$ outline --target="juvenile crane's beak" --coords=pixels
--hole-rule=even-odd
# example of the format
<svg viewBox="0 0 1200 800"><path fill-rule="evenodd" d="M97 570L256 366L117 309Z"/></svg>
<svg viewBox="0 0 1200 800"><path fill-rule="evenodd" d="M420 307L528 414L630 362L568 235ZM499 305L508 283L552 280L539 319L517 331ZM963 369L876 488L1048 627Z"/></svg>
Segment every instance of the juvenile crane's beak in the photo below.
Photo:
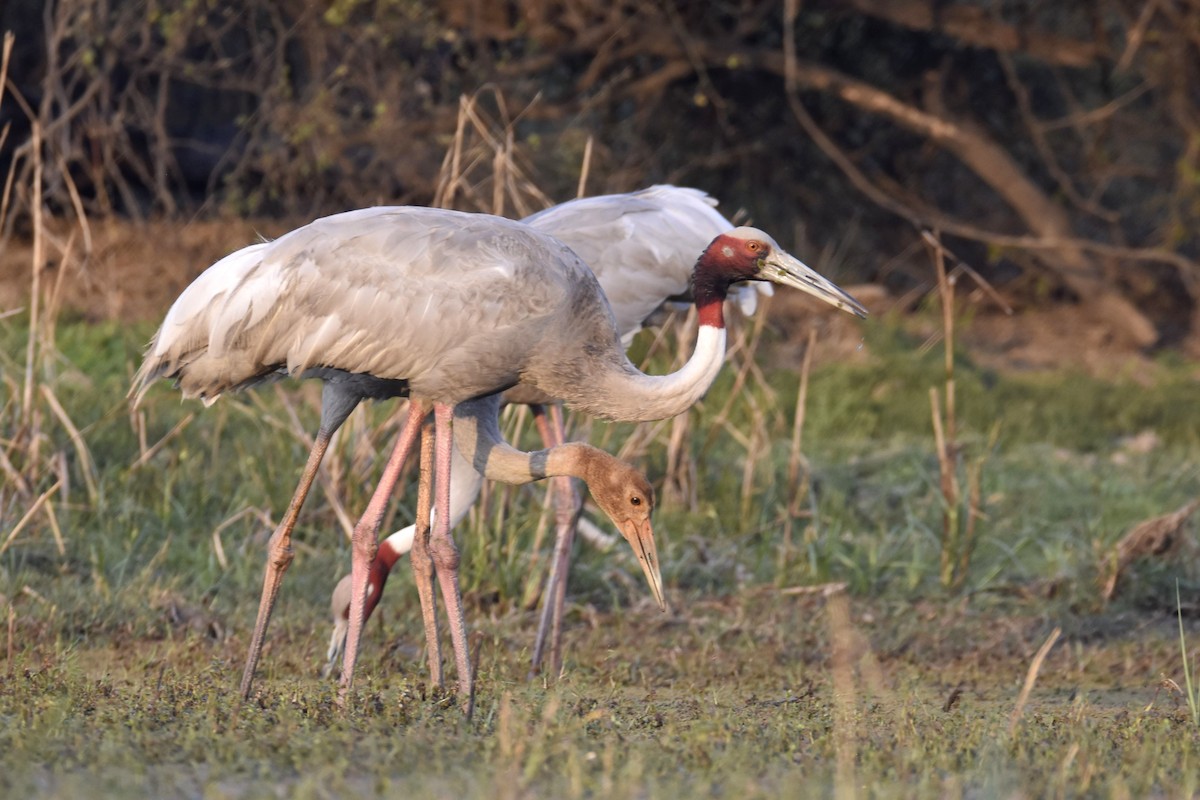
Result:
<svg viewBox="0 0 1200 800"><path fill-rule="evenodd" d="M641 524L633 520L626 520L618 524L622 534L632 547L645 575L655 599L661 610L666 611L660 569L651 522L647 520Z"/></svg>
<svg viewBox="0 0 1200 800"><path fill-rule="evenodd" d="M352 579L350 575L346 575L337 584L331 596L331 610L334 623L329 646L327 652L327 661L322 670L322 678L327 678L337 672L344 650L349 627L348 614L350 604Z"/></svg>
<svg viewBox="0 0 1200 800"><path fill-rule="evenodd" d="M783 285L790 286L812 295L836 307L862 318L868 315L867 309L842 289L794 257L778 248L772 248L770 253L761 261L760 275L762 279Z"/></svg>

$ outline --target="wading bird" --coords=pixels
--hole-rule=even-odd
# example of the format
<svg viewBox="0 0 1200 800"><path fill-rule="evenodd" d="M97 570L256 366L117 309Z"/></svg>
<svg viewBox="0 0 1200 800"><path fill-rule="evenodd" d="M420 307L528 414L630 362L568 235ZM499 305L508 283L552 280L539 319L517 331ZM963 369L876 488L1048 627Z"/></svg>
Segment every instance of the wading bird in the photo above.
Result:
<svg viewBox="0 0 1200 800"><path fill-rule="evenodd" d="M367 509L352 535L352 608L342 673L343 690L349 689L362 624L369 566L375 555L381 515L407 454L432 408L436 440L424 434L422 450L433 457L436 521L425 550L419 530L412 558L424 612L431 653L437 649L431 582L419 563L430 557L446 602L462 698L471 697L472 682L457 575L458 553L449 534L450 425L456 406L486 405L483 398L522 383L594 416L627 421L657 420L685 411L706 391L722 363L725 341L723 302L733 283L765 279L800 288L852 313L866 314L857 301L783 251L764 232L742 227L715 238L696 264L692 284L700 324L695 353L680 370L665 376L644 376L625 356L610 308L592 272L563 243L524 224L492 216L414 207L364 209L320 219L271 242L239 251L229 271L241 275L224 296L199 313L187 290L168 314L135 380L135 396L157 377L175 377L185 394L211 401L222 393L284 374L324 379L321 428L293 503L298 510L332 432L361 398L410 395L411 412ZM296 517L291 507L270 543L264 593L242 689L247 693L278 586L291 557L290 535ZM477 441L462 445L478 468L488 469L490 453ZM550 457L531 462L535 477L549 475ZM430 519L418 502L418 523ZM188 310L200 325L185 325Z"/></svg>
<svg viewBox="0 0 1200 800"><path fill-rule="evenodd" d="M565 243L593 270L612 308L619 332L626 345L648 321L662 319L665 307L688 300L690 278L697 258L714 238L735 226L715 209L716 200L694 188L657 185L636 192L583 198L558 204L521 220ZM561 629L567 579L579 502L569 478L553 478L556 531L554 555L542 600L542 613L533 648L532 671L539 671L548 639L552 673L561 669ZM399 558L411 549L415 525L410 525L383 540L371 569L365 616L369 617L380 600L388 574ZM518 397L530 401L535 421L547 448L566 441L561 410L554 401L524 387L506 395L506 401ZM331 600L333 627L324 674L331 674L341 653L349 623L350 575L336 585ZM457 461L452 465L451 527L456 527L478 496L483 480L474 470L459 467ZM731 295L745 313L753 313L758 293L770 294L771 283L732 286Z"/></svg>

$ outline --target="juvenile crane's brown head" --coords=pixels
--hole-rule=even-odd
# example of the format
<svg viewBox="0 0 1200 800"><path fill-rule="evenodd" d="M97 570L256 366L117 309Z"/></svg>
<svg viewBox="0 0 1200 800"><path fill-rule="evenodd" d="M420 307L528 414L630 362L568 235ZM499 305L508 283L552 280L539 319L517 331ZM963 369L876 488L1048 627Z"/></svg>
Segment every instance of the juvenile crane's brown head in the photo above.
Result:
<svg viewBox="0 0 1200 800"><path fill-rule="evenodd" d="M633 549L660 609L666 610L660 569L651 521L654 504L653 488L642 474L631 466L598 449L589 447L585 450L583 476L595 501L611 520Z"/></svg>

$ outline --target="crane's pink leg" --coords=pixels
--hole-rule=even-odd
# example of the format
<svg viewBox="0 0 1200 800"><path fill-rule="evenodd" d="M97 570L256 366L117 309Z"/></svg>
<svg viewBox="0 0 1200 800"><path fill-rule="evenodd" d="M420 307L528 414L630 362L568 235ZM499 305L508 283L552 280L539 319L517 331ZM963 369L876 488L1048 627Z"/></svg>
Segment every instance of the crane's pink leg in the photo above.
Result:
<svg viewBox="0 0 1200 800"><path fill-rule="evenodd" d="M433 587L434 565L429 549L430 527L434 465L434 431L427 421L422 427L420 459L420 475L414 537L410 555L415 581L419 594L427 645L427 656L432 686L441 687L443 680L439 636L436 612L436 598Z"/></svg>
<svg viewBox="0 0 1200 800"><path fill-rule="evenodd" d="M343 659L340 698L343 702L351 686L358 648L365 617L364 613L369 569L378 549L378 532L388 501L400 474L403 465L429 410L428 405L416 400L410 400L409 415L365 511L352 533L352 581L349 626Z"/></svg>
<svg viewBox="0 0 1200 800"><path fill-rule="evenodd" d="M458 675L460 702L469 709L472 698L473 679L468 650L465 620L462 606L458 573L460 554L450 534L450 469L452 438L452 406L436 402L434 406L435 428L435 475L434 479L436 515L430 541L430 546L438 581L446 608Z"/></svg>
<svg viewBox="0 0 1200 800"><path fill-rule="evenodd" d="M291 545L291 537L299 512L310 489L333 434L340 425L340 420L338 425L328 426L322 425L315 439L299 482L283 518L270 539L262 594L254 631L240 687L240 693L244 700L249 698L254 675L264 644L267 627L285 573L294 558L294 551Z"/></svg>
<svg viewBox="0 0 1200 800"><path fill-rule="evenodd" d="M581 508L581 501L570 476L558 476L551 479L556 521L556 535L554 553L543 597L542 612L535 640L530 677L540 672L548 635L550 640L551 670L556 677L560 672L562 661L561 635L565 596L576 524ZM552 404L548 421L544 406L534 406L535 421L545 443L549 449L565 442L565 427L560 404Z"/></svg>

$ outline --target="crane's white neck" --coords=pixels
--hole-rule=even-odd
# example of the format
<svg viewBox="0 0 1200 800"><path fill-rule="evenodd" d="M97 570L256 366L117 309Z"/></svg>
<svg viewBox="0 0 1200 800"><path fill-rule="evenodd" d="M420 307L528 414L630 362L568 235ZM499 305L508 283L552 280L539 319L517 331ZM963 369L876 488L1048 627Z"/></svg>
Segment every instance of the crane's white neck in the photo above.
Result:
<svg viewBox="0 0 1200 800"><path fill-rule="evenodd" d="M604 370L578 392L563 398L572 406L605 418L621 421L650 421L668 418L684 412L701 399L711 385L723 364L726 345L725 327L702 323L699 327L694 351L686 363L678 370L667 375L653 376L642 373L626 359L614 369Z"/></svg>
<svg viewBox="0 0 1200 800"><path fill-rule="evenodd" d="M731 282L727 272L713 255L711 245L698 261L693 274L692 291L698 313L699 327L694 351L682 368L668 375L648 376L640 371L621 353L616 360L604 362L587 380L586 385L566 387L566 392L553 392L575 408L609 419L623 421L650 421L668 418L684 412L701 399L711 385L723 364L726 345L726 334L723 307Z"/></svg>
<svg viewBox="0 0 1200 800"><path fill-rule="evenodd" d="M397 560L412 549L415 533L415 525L410 525L393 533L380 543L375 560L383 563L389 571Z"/></svg>

